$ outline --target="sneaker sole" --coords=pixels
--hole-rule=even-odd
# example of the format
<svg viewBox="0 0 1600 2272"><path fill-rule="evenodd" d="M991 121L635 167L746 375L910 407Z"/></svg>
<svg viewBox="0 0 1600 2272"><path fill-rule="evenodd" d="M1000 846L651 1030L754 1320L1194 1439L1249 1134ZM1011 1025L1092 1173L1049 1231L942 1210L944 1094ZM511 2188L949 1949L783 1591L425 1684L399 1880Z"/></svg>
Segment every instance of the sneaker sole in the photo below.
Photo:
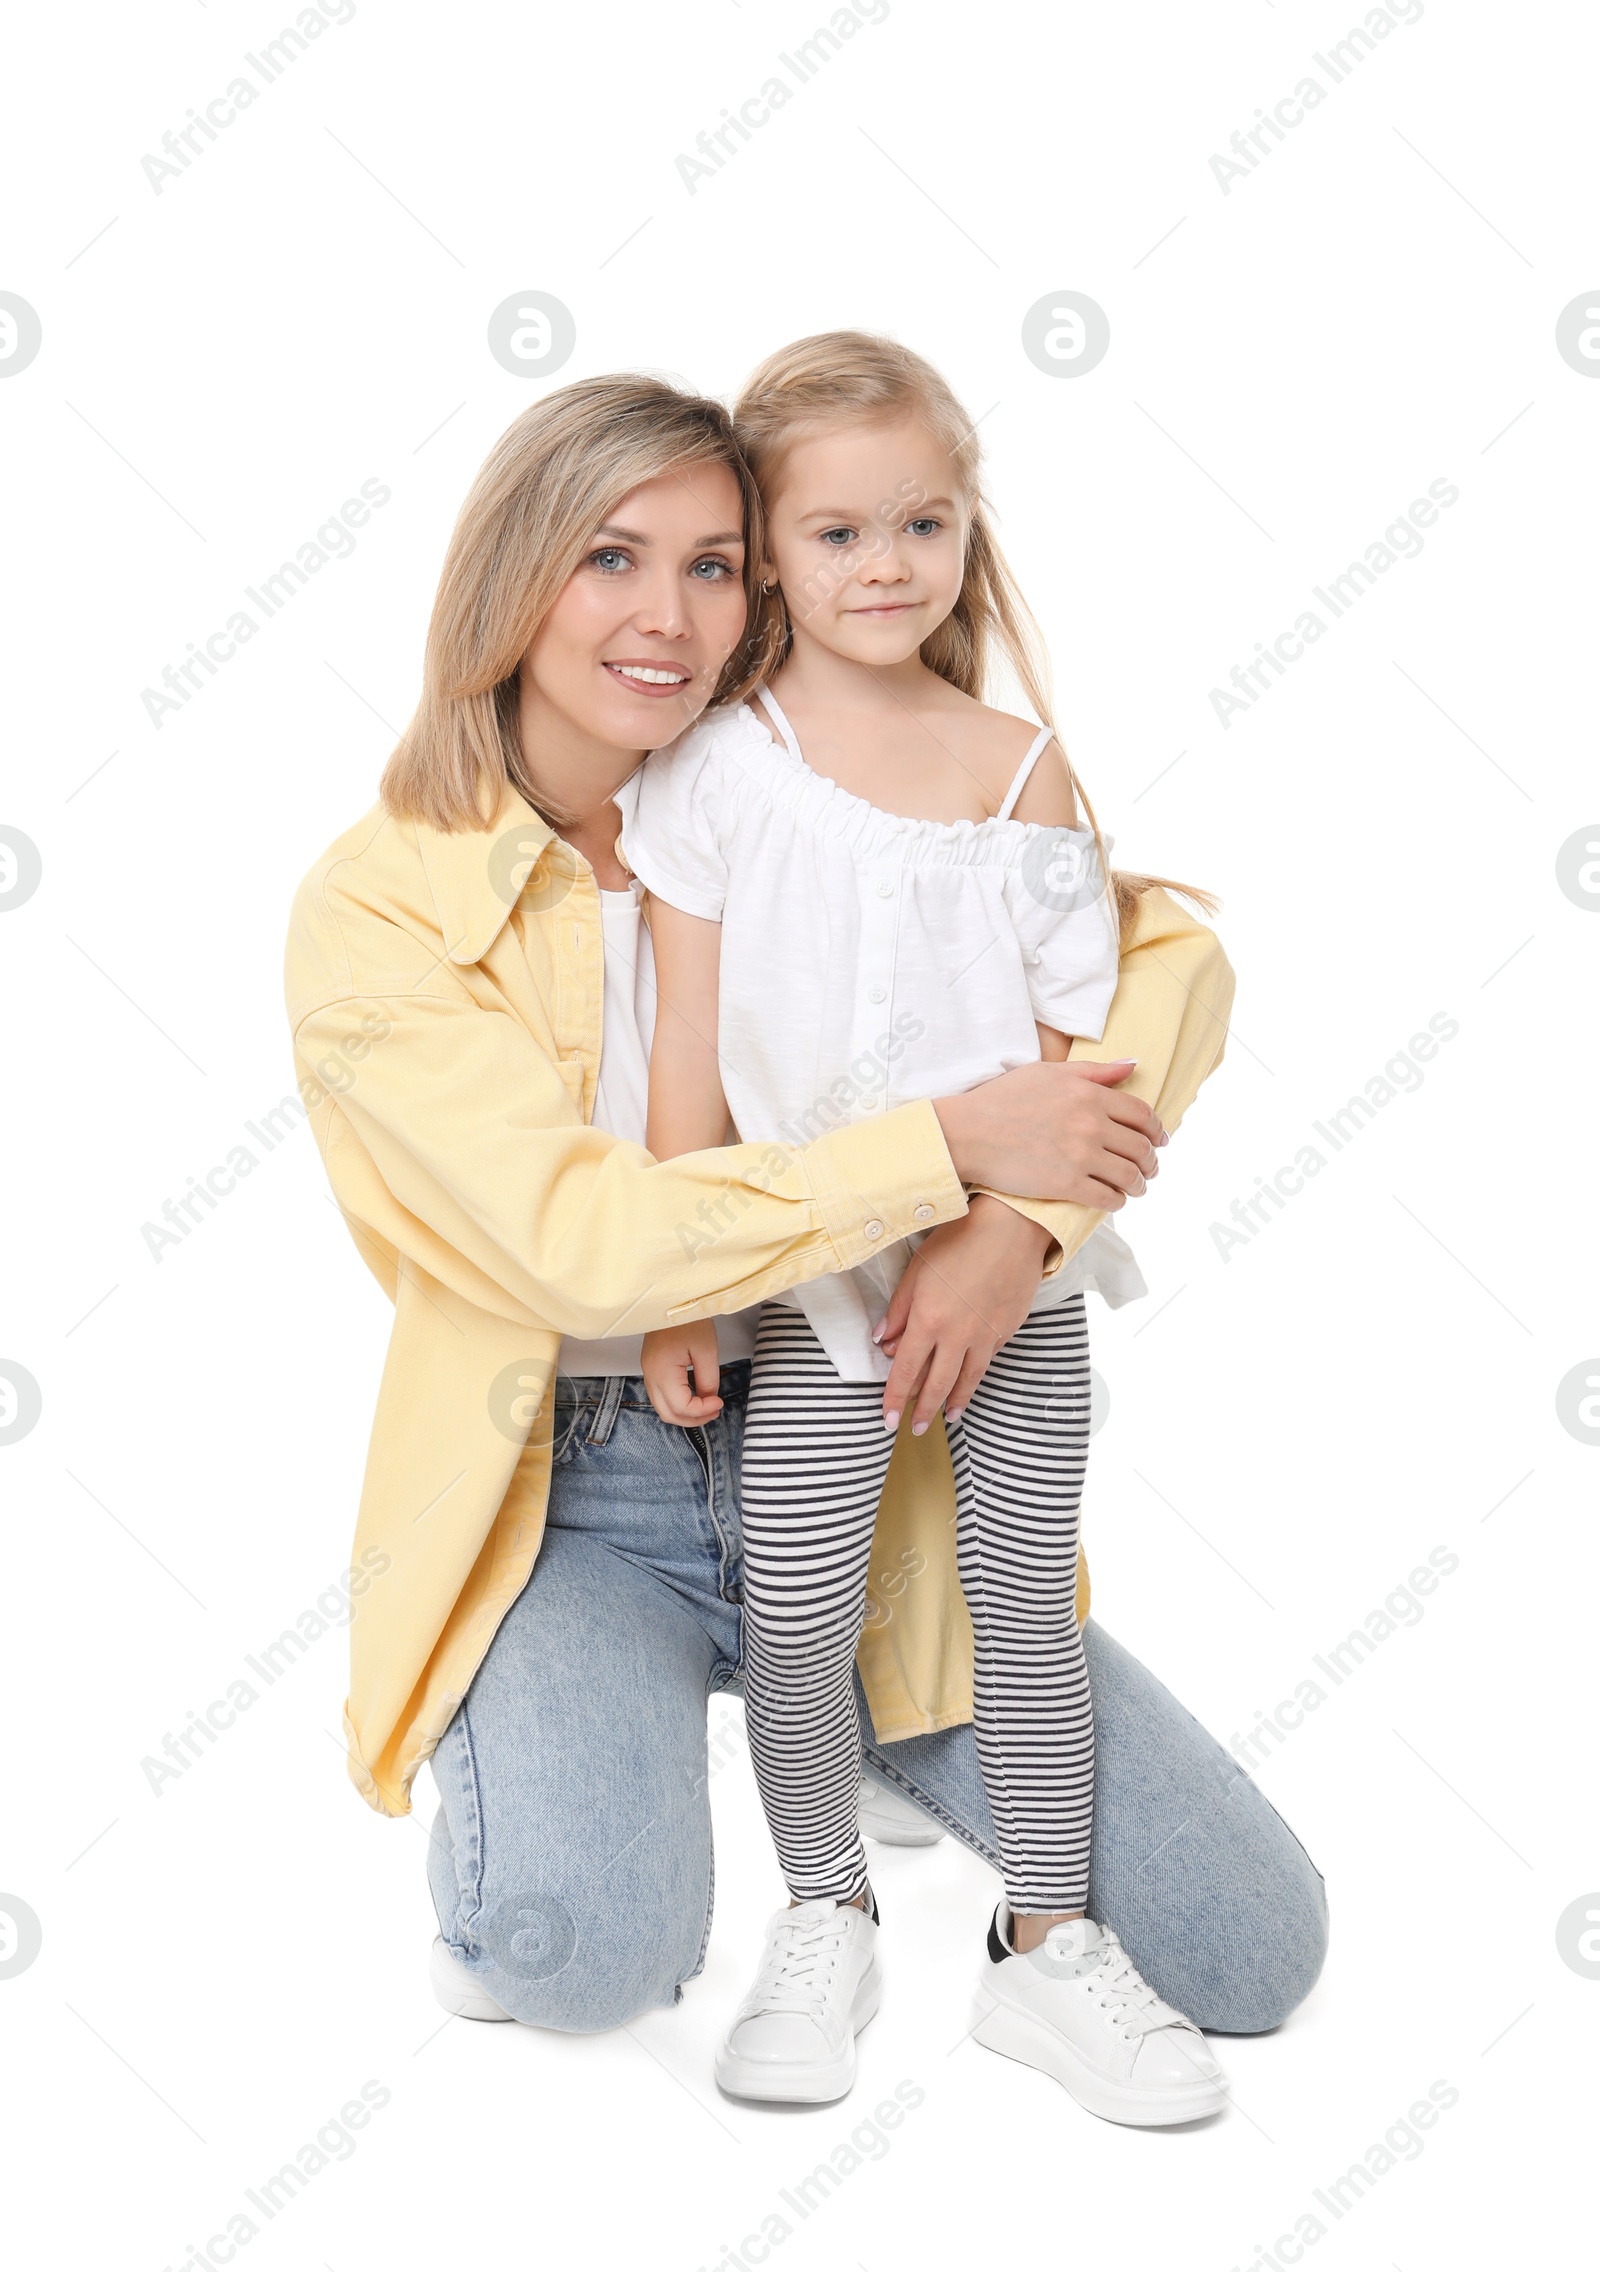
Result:
<svg viewBox="0 0 1600 2272"><path fill-rule="evenodd" d="M1083 2107L1100 2118L1126 2126L1163 2127L1195 2120L1222 2110L1228 2101L1225 2080L1144 2091L1100 2077L1058 2032L1033 2015L1000 2001L973 2030L973 2039L993 2051L1051 2075Z"/></svg>
<svg viewBox="0 0 1600 2272"><path fill-rule="evenodd" d="M430 1957L430 1982L435 2001L451 2015L474 2021L513 2023L513 2017L476 1986L452 1954L440 1936L434 1940Z"/></svg>
<svg viewBox="0 0 1600 2272"><path fill-rule="evenodd" d="M928 1847L942 1841L945 1833L931 1821L912 1822L886 1811L880 1816L870 1799L863 1799L859 1805L858 1816L862 1833L880 1843L897 1847L916 1848Z"/></svg>
<svg viewBox="0 0 1600 2272"><path fill-rule="evenodd" d="M825 2063L776 2063L743 2058L724 2043L718 2048L714 2069L716 2082L727 2095L742 2099L783 2103L822 2104L844 2097L854 2084L857 2066L855 2038L876 2014L881 1999L882 1976L875 1960L857 1988L850 2012L851 2039L840 2057Z"/></svg>

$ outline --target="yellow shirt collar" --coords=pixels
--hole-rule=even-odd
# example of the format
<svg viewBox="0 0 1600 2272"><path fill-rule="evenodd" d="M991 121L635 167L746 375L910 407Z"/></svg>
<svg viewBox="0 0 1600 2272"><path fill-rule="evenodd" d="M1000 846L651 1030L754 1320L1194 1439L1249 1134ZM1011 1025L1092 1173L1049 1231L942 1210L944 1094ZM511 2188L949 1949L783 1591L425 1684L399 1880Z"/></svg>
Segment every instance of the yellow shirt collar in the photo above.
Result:
<svg viewBox="0 0 1600 2272"><path fill-rule="evenodd" d="M415 823L417 846L436 908L448 959L461 966L481 962L504 926L526 880L555 839L555 832L508 783L493 821L487 829L444 832L421 820Z"/></svg>

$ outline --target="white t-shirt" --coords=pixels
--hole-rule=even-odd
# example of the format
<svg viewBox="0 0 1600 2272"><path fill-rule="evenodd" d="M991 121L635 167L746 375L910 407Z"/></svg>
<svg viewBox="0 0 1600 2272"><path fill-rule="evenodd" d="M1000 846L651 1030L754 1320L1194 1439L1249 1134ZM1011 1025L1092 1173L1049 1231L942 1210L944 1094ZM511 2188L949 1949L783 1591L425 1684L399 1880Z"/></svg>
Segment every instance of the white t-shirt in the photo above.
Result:
<svg viewBox="0 0 1600 2272"><path fill-rule="evenodd" d="M1040 828L1009 815L1048 733L1042 730L996 819L942 823L890 815L810 769L776 703L763 694L776 733L750 705L716 711L648 760L618 794L623 855L638 879L671 906L721 924L718 1046L725 1093L741 1139L795 1144L912 1100L959 1092L1040 1057L1035 1021L1090 1040L1100 1037L1118 978L1118 930L1090 829ZM871 1338L918 1237L850 1271L796 1288L781 1298L804 1311L843 1379L882 1380L890 1368ZM1090 1287L1114 1306L1148 1291L1129 1248L1105 1225L1040 1289L1034 1307L1047 1309Z"/></svg>
<svg viewBox="0 0 1600 2272"><path fill-rule="evenodd" d="M601 892L604 955L601 1053L591 1125L643 1145L647 1126L649 1052L654 1030L656 992L650 935L642 920L639 891L636 887L619 892ZM637 1334L587 1341L564 1336L558 1358L558 1371L571 1376L640 1374L642 1336ZM753 1355L755 1310L716 1318L720 1361L727 1363Z"/></svg>

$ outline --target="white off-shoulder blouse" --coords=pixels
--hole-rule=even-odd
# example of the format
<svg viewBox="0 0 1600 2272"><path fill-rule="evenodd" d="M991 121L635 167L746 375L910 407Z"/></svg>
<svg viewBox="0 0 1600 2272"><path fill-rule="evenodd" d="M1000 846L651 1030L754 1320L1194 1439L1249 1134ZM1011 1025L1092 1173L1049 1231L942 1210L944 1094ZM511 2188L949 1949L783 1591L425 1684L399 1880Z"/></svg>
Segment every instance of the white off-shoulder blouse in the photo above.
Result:
<svg viewBox="0 0 1600 2272"><path fill-rule="evenodd" d="M1022 824L1010 814L1051 731L1040 730L996 818L940 824L887 813L810 769L775 699L761 692L776 734L748 704L714 712L646 761L618 794L623 859L651 893L685 913L721 923L718 1050L727 1104L741 1140L794 1144L913 1100L957 1093L1039 1057L1035 1020L1066 1034L1099 1039L1118 979L1118 925L1091 831ZM843 1379L884 1379L889 1364L870 1337L917 1242L912 1237L851 1271L794 1289L781 1298L803 1310ZM1035 1308L1051 1307L1089 1288L1116 1306L1147 1291L1130 1249L1106 1224L1051 1278L1042 1281Z"/></svg>

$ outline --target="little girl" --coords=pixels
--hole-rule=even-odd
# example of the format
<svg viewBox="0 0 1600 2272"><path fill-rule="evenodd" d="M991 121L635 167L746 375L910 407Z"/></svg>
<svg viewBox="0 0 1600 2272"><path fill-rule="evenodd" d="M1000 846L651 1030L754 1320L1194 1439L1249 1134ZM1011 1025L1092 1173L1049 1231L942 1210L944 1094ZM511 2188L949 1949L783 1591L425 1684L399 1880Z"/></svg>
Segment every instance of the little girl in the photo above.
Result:
<svg viewBox="0 0 1600 2272"><path fill-rule="evenodd" d="M985 520L971 420L930 365L891 342L846 332L798 342L756 372L734 413L766 510L765 606L754 628L762 685L753 702L715 711L648 762L621 796L623 857L649 891L658 995L646 1141L658 1159L739 1139L795 1142L906 1100L952 1093L1101 1033L1118 977L1118 920L1097 827L1080 823L1071 770L1052 734L982 704L989 650L1002 648L1040 718L1049 716L1022 606ZM1225 2085L1199 2031L1155 1997L1110 1932L1087 1918L1094 1723L1075 1606L1078 1504L1087 1454L1089 1377L1084 1290L1118 1304L1146 1290L1128 1248L1105 1225L1040 1288L1029 1315L975 1385L965 1373L945 1412L957 1491L957 1563L974 1630L974 1727L1007 1893L990 1931L982 2041L1053 2073L1098 2114L1143 2125L1185 2121L1220 2106ZM874 1522L894 1439L883 1414L885 1312L915 1243L908 1239L851 1272L809 1283L761 1312L742 1457L746 1721L759 1787L793 1905L771 1921L762 1969L717 2058L718 2081L733 2094L768 2099L831 2100L854 2080L855 2036L877 2005L876 1920L856 1814L862 1743L852 1682ZM660 1416L693 1427L719 1411L716 1330L706 1321L647 1335L642 1370Z"/></svg>

